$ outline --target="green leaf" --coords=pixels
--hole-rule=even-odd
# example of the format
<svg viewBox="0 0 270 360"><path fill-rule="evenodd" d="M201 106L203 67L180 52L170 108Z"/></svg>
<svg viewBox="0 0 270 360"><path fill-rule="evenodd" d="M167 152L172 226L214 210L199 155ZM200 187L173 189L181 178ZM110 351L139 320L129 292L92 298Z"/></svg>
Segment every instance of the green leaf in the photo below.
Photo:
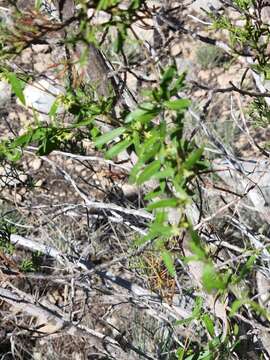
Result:
<svg viewBox="0 0 270 360"><path fill-rule="evenodd" d="M107 132L104 134L98 137L94 142L96 147L100 147L104 145L105 144L109 143L110 141L124 133L126 130L124 127L120 127L111 131Z"/></svg>
<svg viewBox="0 0 270 360"><path fill-rule="evenodd" d="M141 161L145 163L154 158L158 153L160 151L161 145L159 140L157 136L156 138L150 139L149 141L145 141L142 145L141 143L140 151L138 155Z"/></svg>
<svg viewBox="0 0 270 360"><path fill-rule="evenodd" d="M107 151L105 155L106 159L110 159L116 156L120 153L126 149L132 144L132 140L129 139L129 138L125 139L125 140L118 143L112 147Z"/></svg>
<svg viewBox="0 0 270 360"><path fill-rule="evenodd" d="M100 136L100 130L97 128L99 127L93 126L93 129L92 127L90 131L91 139L92 140L93 140L98 137L99 134Z"/></svg>
<svg viewBox="0 0 270 360"><path fill-rule="evenodd" d="M139 8L141 4L141 0L132 0L130 5L129 8L131 10L135 10Z"/></svg>
<svg viewBox="0 0 270 360"><path fill-rule="evenodd" d="M90 125L93 121L93 119L92 118L88 118L88 119L83 120L75 123L70 126L70 128L79 128L81 127Z"/></svg>
<svg viewBox="0 0 270 360"><path fill-rule="evenodd" d="M193 354L185 358L185 360L198 360L197 354Z"/></svg>
<svg viewBox="0 0 270 360"><path fill-rule="evenodd" d="M146 166L137 179L137 184L140 185L145 182L149 180L160 168L161 164L159 160L158 160L153 161L153 162Z"/></svg>
<svg viewBox="0 0 270 360"><path fill-rule="evenodd" d="M165 183L160 183L163 185L158 187L157 188L145 195L144 199L147 201L151 200L156 197L161 196L164 192L164 187Z"/></svg>
<svg viewBox="0 0 270 360"><path fill-rule="evenodd" d="M137 155L140 151L140 135L138 131L133 131L132 135L134 147L135 148L135 152Z"/></svg>
<svg viewBox="0 0 270 360"><path fill-rule="evenodd" d="M213 290L224 290L226 285L222 278L215 269L213 265L211 264L205 264L204 267L203 271L202 280L204 286L207 291L210 292Z"/></svg>
<svg viewBox="0 0 270 360"><path fill-rule="evenodd" d="M195 150L190 154L189 155L187 159L186 159L184 163L184 167L189 170L200 160L202 155L204 151L204 148L200 148Z"/></svg>
<svg viewBox="0 0 270 360"><path fill-rule="evenodd" d="M175 277L176 273L176 271L174 265L173 259L171 253L167 251L163 251L161 255L164 263L169 273L172 277Z"/></svg>
<svg viewBox="0 0 270 360"><path fill-rule="evenodd" d="M187 109L190 105L191 104L190 100L186 99L179 99L175 100L165 101L164 104L167 109L174 110L183 110Z"/></svg>
<svg viewBox="0 0 270 360"><path fill-rule="evenodd" d="M152 203L146 207L150 211L154 209L160 208L171 207L177 207L178 205L178 199L176 198L171 198L167 199L163 199L156 202Z"/></svg>
<svg viewBox="0 0 270 360"><path fill-rule="evenodd" d="M167 212L163 209L161 210L160 210L156 212L155 221L154 223L159 224L163 224L167 219Z"/></svg>
<svg viewBox="0 0 270 360"><path fill-rule="evenodd" d="M42 0L35 0L35 9L40 10L42 4Z"/></svg>
<svg viewBox="0 0 270 360"><path fill-rule="evenodd" d="M187 318L181 320L177 320L176 323L176 325L180 325L189 324L193 321L195 320L199 320L201 316L203 310L204 302L203 298L198 296L197 298L196 296L194 308L191 315Z"/></svg>
<svg viewBox="0 0 270 360"><path fill-rule="evenodd" d="M140 169L143 164L140 160L133 166L133 167L131 171L130 170L129 181L130 184L134 184L136 182L137 174L138 173Z"/></svg>
<svg viewBox="0 0 270 360"><path fill-rule="evenodd" d="M113 48L116 53L119 53L123 47L124 42L125 38L125 33L121 30L118 29L117 34L116 40L115 40L113 44Z"/></svg>
<svg viewBox="0 0 270 360"><path fill-rule="evenodd" d="M32 136L31 141L40 141L45 137L46 137L48 132L48 128L41 127L37 127L39 128L34 129L32 133Z"/></svg>
<svg viewBox="0 0 270 360"><path fill-rule="evenodd" d="M203 351L197 359L198 360L214 360L213 355L211 350L211 352L208 350L204 350L206 351ZM196 358L195 356L194 360ZM188 359L189 358L185 359L188 360Z"/></svg>
<svg viewBox="0 0 270 360"><path fill-rule="evenodd" d="M256 302L252 300L244 298L244 299L235 300L232 305L231 308L230 315L231 317L235 315L238 311L240 307L244 305L248 305L258 314L265 317L269 322L270 316L270 315L268 311Z"/></svg>
<svg viewBox="0 0 270 360"><path fill-rule="evenodd" d="M233 333L236 337L239 333L239 327L237 323L235 323L233 327Z"/></svg>
<svg viewBox="0 0 270 360"><path fill-rule="evenodd" d="M176 74L176 68L173 64L172 66L168 67L163 74L161 79L160 86L161 84L161 88L162 86L167 84L172 81Z"/></svg>
<svg viewBox="0 0 270 360"><path fill-rule="evenodd" d="M29 144L32 138L32 131L29 131L24 134L18 137L13 141L12 140L11 146L14 147L23 147Z"/></svg>
<svg viewBox="0 0 270 360"><path fill-rule="evenodd" d="M173 84L174 85L170 88L170 92L171 96L173 96L177 95L177 94L184 86L184 81L186 77L186 73L184 71L183 73L179 75L177 79Z"/></svg>
<svg viewBox="0 0 270 360"><path fill-rule="evenodd" d="M8 73L7 72L6 76L11 86L12 90L21 102L24 106L25 104L25 98L23 92L23 88L20 80L16 77L15 73L10 73L12 72Z"/></svg>
<svg viewBox="0 0 270 360"><path fill-rule="evenodd" d="M55 118L59 105L59 104L58 100L55 100L52 105L50 109L49 114L48 114L50 118Z"/></svg>
<svg viewBox="0 0 270 360"><path fill-rule="evenodd" d="M245 299L241 299L239 300L235 300L232 305L231 308L229 316L231 317L235 315L238 311L240 307L246 303L248 303L249 300Z"/></svg>
<svg viewBox="0 0 270 360"><path fill-rule="evenodd" d="M251 271L254 266L258 256L256 255L252 255L244 265L243 265L239 274L238 281L245 278L246 276L246 275L250 274Z"/></svg>
<svg viewBox="0 0 270 360"><path fill-rule="evenodd" d="M205 261L207 260L207 256L205 251L201 244L201 242L197 232L193 230L190 231L191 237L191 241L190 239L189 245L191 252L196 255L197 259L198 260Z"/></svg>
<svg viewBox="0 0 270 360"><path fill-rule="evenodd" d="M159 179L172 178L174 174L174 170L172 168L168 168L162 171L156 172L153 177L156 179Z"/></svg>
<svg viewBox="0 0 270 360"><path fill-rule="evenodd" d="M197 298L196 296L195 304L194 308L192 312L192 319L199 319L201 315L203 308L203 298L199 296Z"/></svg>
<svg viewBox="0 0 270 360"><path fill-rule="evenodd" d="M184 348L178 348L176 352L177 358L179 360L184 360L185 350Z"/></svg>
<svg viewBox="0 0 270 360"><path fill-rule="evenodd" d="M212 320L208 314L205 314L202 316L202 320L208 332L211 337L214 337L215 333L214 326L214 324Z"/></svg>
<svg viewBox="0 0 270 360"><path fill-rule="evenodd" d="M97 7L97 10L105 10L110 7L113 6L117 5L119 2L119 0L100 0Z"/></svg>
<svg viewBox="0 0 270 360"><path fill-rule="evenodd" d="M21 158L22 152L21 153L20 149L8 149L6 153L5 154L8 160L13 161L11 162L15 162L17 161Z"/></svg>
<svg viewBox="0 0 270 360"><path fill-rule="evenodd" d="M175 189L175 195L177 195L178 199L183 202L188 203L190 199L190 197L186 192L181 186L180 184L179 184L175 181L173 181L173 182Z"/></svg>
<svg viewBox="0 0 270 360"><path fill-rule="evenodd" d="M163 223L155 223L151 225L149 233L152 233L150 234L154 236L152 237L162 237L160 236L166 237L170 237L172 234L173 230L172 226L166 225L161 224Z"/></svg>
<svg viewBox="0 0 270 360"><path fill-rule="evenodd" d="M175 325L187 325L191 323L194 319L193 317L189 317L181 320L176 320Z"/></svg>
<svg viewBox="0 0 270 360"><path fill-rule="evenodd" d="M127 123L135 121L140 121L141 123L145 123L151 120L157 116L159 114L160 110L160 109L153 104L151 103L144 103L140 105L139 106L139 107L132 112L128 114L125 120L125 123Z"/></svg>

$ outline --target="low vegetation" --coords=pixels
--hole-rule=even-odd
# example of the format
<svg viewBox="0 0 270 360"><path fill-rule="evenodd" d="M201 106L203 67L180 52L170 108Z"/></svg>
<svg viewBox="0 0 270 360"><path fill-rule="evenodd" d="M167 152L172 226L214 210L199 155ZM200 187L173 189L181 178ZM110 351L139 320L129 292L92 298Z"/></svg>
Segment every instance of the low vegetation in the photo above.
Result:
<svg viewBox="0 0 270 360"><path fill-rule="evenodd" d="M0 167L0 253L1 297L0 352L3 359L175 359L179 360L250 359L269 359L269 353L269 209L268 133L269 111L269 6L262 1L246 0L220 1L219 8L207 7L202 11L189 2L153 2L142 0L116 0L8 1L0 6L0 78L6 93L0 96Z"/></svg>

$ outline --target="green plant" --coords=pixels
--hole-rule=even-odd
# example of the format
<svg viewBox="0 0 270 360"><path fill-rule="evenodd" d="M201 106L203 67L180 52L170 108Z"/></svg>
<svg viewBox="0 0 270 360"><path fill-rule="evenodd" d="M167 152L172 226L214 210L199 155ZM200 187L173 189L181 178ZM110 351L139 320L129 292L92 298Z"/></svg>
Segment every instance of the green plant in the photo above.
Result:
<svg viewBox="0 0 270 360"><path fill-rule="evenodd" d="M5 254L13 255L15 249L14 245L10 242L10 236L12 231L12 227L10 225L3 221L1 221L0 224L0 251L1 251Z"/></svg>
<svg viewBox="0 0 270 360"><path fill-rule="evenodd" d="M183 131L183 123L186 111L190 105L190 100L178 97L178 92L184 88L184 75L177 74L176 66L171 66L163 72L158 85L147 92L145 101L133 111L125 116L121 126L109 132L99 135L102 131L95 119L100 114L107 114L112 104L101 100L95 103L90 97L79 91L74 94L68 93L63 101L78 120L74 123L65 127L58 127L54 125L31 128L24 134L10 141L2 142L1 147L2 156L6 156L10 160L16 161L20 158L23 149L30 144L38 144L38 155L44 155L61 148L78 134L77 129L86 128L85 136L93 140L96 147L105 151L105 157L110 159L115 157L125 150L136 152L138 159L130 174L130 182L142 185L153 180L156 184L155 189L146 195L145 199L148 203L147 209L155 214L155 219L149 228L149 232L140 242L157 239L156 246L160 249L164 261L170 273L174 274L173 261L169 252L165 250L164 243L172 236L178 236L183 228L188 227L185 217L184 206L189 203L192 192L190 186L197 174L206 169L207 165L203 158L203 148L198 148L195 143L184 138ZM166 213L168 208L182 208L178 225L170 226Z"/></svg>
<svg viewBox="0 0 270 360"><path fill-rule="evenodd" d="M187 219L187 207L202 195L197 193L194 185L210 169L203 146L198 146L194 136L187 136L185 124L189 110L193 105L186 94L185 74L178 73L175 63L171 61L169 66L151 64L155 71L155 80L148 80L148 90L141 94L141 100L132 109L126 104L116 105L119 100L117 93L111 83L106 97L98 93L99 82L89 85L81 79L70 78L66 83L65 94L58 97L50 109L48 122L37 121L25 129L22 135L0 140L0 158L15 162L22 160L25 150L34 144L37 148L36 154L42 156L57 150L82 149L77 145L84 140L90 142L93 149L104 154L106 159L116 161L120 153L132 154L135 163L129 174L129 181L145 190L144 204L150 218L145 235L135 240L139 249L151 243L151 253L142 265L148 277L157 274L158 278L150 284L150 288L172 301L178 273L177 259L185 265L195 261L202 265L201 282L205 296L210 294L220 299L231 294L238 298L231 305L231 312L226 321L233 324L234 316L246 308L268 319L270 314L255 301L248 300L249 293L243 284L252 272L258 254L244 252L248 257L246 263L234 267L234 273L229 266L220 268L216 264L216 259L209 244L205 244ZM151 11L145 1L133 0L127 4L119 0L103 0L92 3L77 0L80 10L76 19L77 23L76 31L71 31L64 40L65 49L74 49L79 42L86 46L79 59L63 66L70 67L79 65L83 68L88 59L88 48L96 47L96 52L102 43L106 43L106 35L115 40L107 52L123 58L125 67L129 65L125 51L133 24ZM66 24L49 20L40 13L41 1L36 1L36 18L30 14L17 14L17 24L12 30L2 24L1 43L6 44L0 48L1 76L10 83L13 93L25 105L23 88L29 77L6 64L24 49L42 41L43 34L62 30ZM251 53L255 60L251 69L269 78L269 55L265 52L269 38L268 27L256 20L249 10L257 2L245 0L236 0L232 4L240 12L242 22L236 22L227 15L217 16L211 13L214 28L228 31L230 38L229 43L235 55ZM227 359L240 341L236 329L228 329L221 335L219 323L214 312L210 313L204 305L202 297L198 297L191 316L175 324L191 326L197 323L203 330L200 344L186 341L174 354L179 359ZM224 52L216 47L207 45L198 49L197 60L202 68L207 69L222 65L226 59ZM251 108L250 116L257 116L257 122L269 120L266 101L256 98ZM24 272L39 271L41 262L39 254L33 253L32 258L24 258L19 267ZM172 245L174 239L180 239L189 234L189 246L193 256L184 257L179 246L175 252ZM94 26L88 16L89 7L95 12L103 11L108 15L107 20ZM6 252L13 252L8 236L3 233L0 246ZM57 111L60 106L64 108L72 120L59 117ZM170 351L172 340L169 345L159 348ZM125 90L120 80L119 93ZM202 115L207 116L207 105ZM133 40L132 45L141 43ZM171 215L176 214L172 223Z"/></svg>
<svg viewBox="0 0 270 360"><path fill-rule="evenodd" d="M21 271L25 273L27 272L31 272L36 270L33 264L32 260L28 259L23 259L21 262L20 266L19 267Z"/></svg>
<svg viewBox="0 0 270 360"><path fill-rule="evenodd" d="M26 273L29 272L39 271L42 258L41 254L38 252L34 252L32 253L31 254L31 259L27 258L24 258L21 262L19 266L19 267L21 271Z"/></svg>
<svg viewBox="0 0 270 360"><path fill-rule="evenodd" d="M248 115L254 126L259 127L264 127L268 126L270 117L270 110L268 105L265 100L266 99L261 98L257 98L252 101L252 102L248 110Z"/></svg>
<svg viewBox="0 0 270 360"><path fill-rule="evenodd" d="M155 188L144 197L148 203L147 210L155 213L155 219L150 225L148 234L138 242L141 244L149 240L155 240L156 247L161 251L164 262L172 276L175 272L172 257L163 245L171 236L178 236L183 229L189 226L185 218L185 206L189 203L192 192L190 186L197 174L205 170L207 165L203 158L203 148L198 148L195 143L184 138L183 131L183 123L186 111L190 105L190 100L176 96L180 90L184 88L184 75L177 74L176 66L171 66L163 72L158 86L148 91L146 101L138 106L135 110L127 115L121 127L97 137L94 144L99 148L107 149L104 157L113 158L123 151L127 149L136 153L138 159L130 174L130 182L135 183L142 186L150 181L155 182ZM180 208L179 224L171 225L167 217L168 208Z"/></svg>
<svg viewBox="0 0 270 360"><path fill-rule="evenodd" d="M232 3L232 7L237 11L241 19L241 22L234 20L228 15L218 16L214 13L209 13L213 20L213 28L216 29L228 31L230 44L232 51L237 55L251 56L254 62L251 66L254 70L264 75L267 80L269 77L269 59L270 59L268 50L269 36L269 25L262 21L261 14L263 7L262 3L251 0L244 1L234 0ZM255 10L256 16L251 15Z"/></svg>
<svg viewBox="0 0 270 360"><path fill-rule="evenodd" d="M198 48L196 52L196 61L202 69L206 70L208 69L212 69L216 67L220 67L227 61L227 57L225 52L221 49L215 46L207 45L203 45L199 47Z"/></svg>
<svg viewBox="0 0 270 360"><path fill-rule="evenodd" d="M229 338L223 339L219 336L216 336L215 319L209 314L204 310L203 305L204 300L200 297L197 297L191 316L188 318L177 322L176 324L179 325L187 324L191 325L195 322L196 323L197 331L203 331L206 336L207 334L207 341L204 341L198 348L198 344L194 344L189 340L187 339L185 346L179 347L176 352L177 358L179 360L193 360L197 359L204 360L214 360L217 358L222 359L226 359L231 354L232 350L235 345L235 341L231 342ZM204 338L203 334L200 338Z"/></svg>

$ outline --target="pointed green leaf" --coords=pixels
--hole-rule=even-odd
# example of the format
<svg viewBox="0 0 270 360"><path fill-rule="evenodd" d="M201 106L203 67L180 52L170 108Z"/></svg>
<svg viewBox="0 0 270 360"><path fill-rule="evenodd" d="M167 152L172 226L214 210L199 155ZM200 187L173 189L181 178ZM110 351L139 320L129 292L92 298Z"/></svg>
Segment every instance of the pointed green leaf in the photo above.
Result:
<svg viewBox="0 0 270 360"><path fill-rule="evenodd" d="M197 298L196 296L195 304L194 308L192 312L192 318L195 319L199 319L201 315L203 308L203 298L199 296Z"/></svg>
<svg viewBox="0 0 270 360"><path fill-rule="evenodd" d="M229 316L231 317L235 315L238 311L240 307L246 303L248 303L248 300L246 299L241 299L239 300L235 300L232 305L231 308Z"/></svg>
<svg viewBox="0 0 270 360"><path fill-rule="evenodd" d="M85 119L76 123L73 124L69 127L72 128L77 128L89 125L93 122L93 118L89 118Z"/></svg>
<svg viewBox="0 0 270 360"><path fill-rule="evenodd" d="M125 120L125 123L128 123L134 121L140 121L141 123L145 123L151 120L156 117L159 113L160 109L155 106L154 104L150 103L144 103L140 105L139 105L137 109L136 109L132 112L128 114Z"/></svg>
<svg viewBox="0 0 270 360"><path fill-rule="evenodd" d="M6 74L8 80L11 86L12 90L21 102L24 106L25 104L25 98L23 92L23 88L20 80L16 77L15 73L11 73L11 72Z"/></svg>
<svg viewBox="0 0 270 360"><path fill-rule="evenodd" d="M173 277L176 275L176 271L174 266L174 262L171 253L167 251L163 251L161 255L164 263L170 275Z"/></svg>
<svg viewBox="0 0 270 360"><path fill-rule="evenodd" d="M103 145L108 143L125 132L127 130L123 127L119 127L119 128L113 130L105 133L97 138L94 143L95 143L95 146L98 147L103 146Z"/></svg>
<svg viewBox="0 0 270 360"><path fill-rule="evenodd" d="M177 207L178 205L178 199L176 198L171 198L167 199L163 199L156 202L152 203L147 206L148 211L159 208L172 207Z"/></svg>
<svg viewBox="0 0 270 360"><path fill-rule="evenodd" d="M153 162L146 166L137 179L137 184L140 185L145 182L149 180L160 168L161 164L159 160L158 160L153 161Z"/></svg>
<svg viewBox="0 0 270 360"><path fill-rule="evenodd" d="M138 173L143 164L140 160L133 166L133 167L131 171L130 170L129 181L130 184L134 184L136 180L137 176Z"/></svg>
<svg viewBox="0 0 270 360"><path fill-rule="evenodd" d="M35 9L40 10L42 4L42 0L35 0Z"/></svg>
<svg viewBox="0 0 270 360"><path fill-rule="evenodd" d="M204 148L200 148L195 150L190 154L189 155L187 159L186 159L184 163L184 167L189 170L200 160L202 155L204 151Z"/></svg>
<svg viewBox="0 0 270 360"><path fill-rule="evenodd" d="M186 99L179 99L175 100L165 101L164 104L167 109L174 110L182 110L187 109L190 105L191 104L190 100Z"/></svg>
<svg viewBox="0 0 270 360"><path fill-rule="evenodd" d="M112 147L106 152L105 157L106 159L110 159L116 156L120 153L126 149L132 144L132 140L128 139L125 139L125 140L118 143Z"/></svg>
<svg viewBox="0 0 270 360"><path fill-rule="evenodd" d="M29 131L16 138L11 144L12 147L23 147L29 144L32 138L32 131Z"/></svg>
<svg viewBox="0 0 270 360"><path fill-rule="evenodd" d="M147 201L152 200L152 199L157 197L163 194L164 191L159 188L155 189L154 191L150 192L146 195L145 195L144 199Z"/></svg>
<svg viewBox="0 0 270 360"><path fill-rule="evenodd" d="M185 353L185 349L183 348L178 348L176 352L177 358L177 360L184 360Z"/></svg>
<svg viewBox="0 0 270 360"><path fill-rule="evenodd" d="M48 128L39 127L35 129L34 129L32 133L32 136L31 141L39 141L43 139L43 138L47 136L48 130Z"/></svg>
<svg viewBox="0 0 270 360"><path fill-rule="evenodd" d="M161 179L172 178L174 174L174 170L172 168L169 168L165 169L166 170L156 172L153 177L156 179Z"/></svg>
<svg viewBox="0 0 270 360"><path fill-rule="evenodd" d="M54 118L56 115L58 108L59 104L58 100L55 100L52 105L50 109L49 114L48 114L50 118Z"/></svg>
<svg viewBox="0 0 270 360"><path fill-rule="evenodd" d="M208 314L204 314L202 317L202 322L203 320L204 325L208 332L211 337L214 337L215 333L214 326L214 324L212 320Z"/></svg>
<svg viewBox="0 0 270 360"><path fill-rule="evenodd" d="M173 229L172 227L168 225L158 224L155 223L151 225L150 230L149 232L156 237L162 237L160 236L166 237L170 237L172 235Z"/></svg>
<svg viewBox="0 0 270 360"><path fill-rule="evenodd" d="M161 87L166 84L167 84L172 81L176 74L176 68L173 64L173 66L168 67L163 74L161 80L160 85L161 83Z"/></svg>
<svg viewBox="0 0 270 360"><path fill-rule="evenodd" d="M206 264L205 263L202 277L202 281L205 288L208 292L211 292L213 290L221 290L225 289L225 285L226 285L221 276L215 269L213 265L211 264Z"/></svg>
<svg viewBox="0 0 270 360"><path fill-rule="evenodd" d="M126 34L121 30L118 29L116 39L113 43L113 48L116 53L118 53L122 50Z"/></svg>

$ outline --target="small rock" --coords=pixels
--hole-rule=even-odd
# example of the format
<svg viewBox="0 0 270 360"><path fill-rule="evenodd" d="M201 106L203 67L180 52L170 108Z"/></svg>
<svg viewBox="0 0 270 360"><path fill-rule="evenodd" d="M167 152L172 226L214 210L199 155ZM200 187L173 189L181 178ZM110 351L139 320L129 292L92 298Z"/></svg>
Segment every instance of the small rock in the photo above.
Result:
<svg viewBox="0 0 270 360"><path fill-rule="evenodd" d="M221 1L217 0L210 0L212 1L206 0L196 0L189 5L189 9L191 9L197 12L203 12L202 9L208 11L213 9L218 10L222 7L222 5Z"/></svg>
<svg viewBox="0 0 270 360"><path fill-rule="evenodd" d="M37 81L30 85L27 85L24 90L24 94L25 98L26 106L35 110L40 113L42 119L47 120L49 112L50 112L51 108L57 97L59 95L63 94L64 92L63 88L59 85L55 84L52 79L52 81L44 79ZM58 113L62 113L62 109L58 109Z"/></svg>
<svg viewBox="0 0 270 360"><path fill-rule="evenodd" d="M101 25L110 21L111 15L108 13L104 11L94 11L93 9L89 9L87 13L88 18L91 18L91 24L94 25Z"/></svg>
<svg viewBox="0 0 270 360"><path fill-rule="evenodd" d="M25 174L19 174L18 178L21 183L26 183L28 179L28 176Z"/></svg>
<svg viewBox="0 0 270 360"><path fill-rule="evenodd" d="M34 159L33 161L31 161L30 165L33 170L35 171L39 170L42 164L42 160L39 158Z"/></svg>
<svg viewBox="0 0 270 360"><path fill-rule="evenodd" d="M30 48L26 48L28 49L23 50L21 54L21 62L26 65L31 66L32 62L32 50Z"/></svg>
<svg viewBox="0 0 270 360"><path fill-rule="evenodd" d="M23 200L23 196L18 193L15 193L14 195L14 199L16 203L21 203Z"/></svg>
<svg viewBox="0 0 270 360"><path fill-rule="evenodd" d="M44 181L43 179L39 179L39 180L35 182L35 187L41 187L43 185Z"/></svg>
<svg viewBox="0 0 270 360"><path fill-rule="evenodd" d="M137 197L139 192L138 187L133 185L127 184L123 184L122 186L122 190L125 197L129 199L135 197Z"/></svg>
<svg viewBox="0 0 270 360"><path fill-rule="evenodd" d="M25 134L26 132L27 131L23 128L21 128L18 133L19 136L21 136Z"/></svg>
<svg viewBox="0 0 270 360"><path fill-rule="evenodd" d="M49 52L50 48L50 46L45 44L35 44L37 45L32 45L32 50L36 53L40 54L41 53L45 53Z"/></svg>
<svg viewBox="0 0 270 360"><path fill-rule="evenodd" d="M74 173L78 173L79 174L82 176L82 172L84 168L82 165L76 165L74 169Z"/></svg>
<svg viewBox="0 0 270 360"><path fill-rule="evenodd" d="M10 102L11 96L11 85L4 81L0 81L0 107L6 107L6 105Z"/></svg>
<svg viewBox="0 0 270 360"><path fill-rule="evenodd" d="M46 73L53 65L54 64L52 59L51 54L47 53L39 53L35 54L35 60L33 66L34 66L34 70L41 74L42 73Z"/></svg>

